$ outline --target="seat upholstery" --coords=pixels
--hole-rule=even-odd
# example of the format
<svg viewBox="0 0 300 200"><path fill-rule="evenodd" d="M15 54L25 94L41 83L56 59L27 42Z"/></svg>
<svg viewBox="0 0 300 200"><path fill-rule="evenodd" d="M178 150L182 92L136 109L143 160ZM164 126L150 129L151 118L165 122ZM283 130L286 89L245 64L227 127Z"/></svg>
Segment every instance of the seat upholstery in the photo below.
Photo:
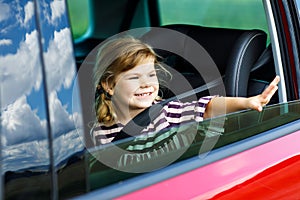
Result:
<svg viewBox="0 0 300 200"><path fill-rule="evenodd" d="M253 66L266 47L266 33L260 30L243 30L205 27L193 25L176 24L174 25L167 25L162 27L177 31L198 42L209 54L215 63L223 79L227 96L247 96L247 91L250 71ZM201 75L197 69L180 56L174 54L174 53L163 51L158 49L157 53L163 57L163 61L180 73L184 74L194 88L204 83ZM180 41L172 41L173 45L180 49L182 55L191 54L197 56L197 52L193 52L193 49L188 49L185 38ZM152 34L150 30L143 39L151 45L154 41L163 43L162 39L157 39L161 36L158 33ZM165 40L169 37L161 37Z"/></svg>

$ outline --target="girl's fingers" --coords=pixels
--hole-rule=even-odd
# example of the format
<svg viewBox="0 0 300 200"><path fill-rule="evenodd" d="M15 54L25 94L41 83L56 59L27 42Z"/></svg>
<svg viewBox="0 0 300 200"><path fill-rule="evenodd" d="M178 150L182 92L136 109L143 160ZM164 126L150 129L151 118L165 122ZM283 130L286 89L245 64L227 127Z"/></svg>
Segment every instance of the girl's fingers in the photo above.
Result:
<svg viewBox="0 0 300 200"><path fill-rule="evenodd" d="M280 80L280 77L278 76L276 76L272 82L270 84L264 91L262 94L263 98L271 98L277 90L278 88L278 86L277 86Z"/></svg>

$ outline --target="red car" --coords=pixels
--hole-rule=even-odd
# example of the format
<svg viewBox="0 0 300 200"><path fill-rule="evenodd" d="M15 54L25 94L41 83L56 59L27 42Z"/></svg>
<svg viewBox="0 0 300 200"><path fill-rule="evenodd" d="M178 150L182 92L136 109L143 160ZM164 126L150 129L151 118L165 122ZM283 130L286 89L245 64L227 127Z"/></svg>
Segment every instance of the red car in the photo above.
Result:
<svg viewBox="0 0 300 200"><path fill-rule="evenodd" d="M14 1L2 0L0 4L0 75L1 135L0 142L1 176L0 199L191 199L300 199L300 88L300 49L300 0L245 0L241 1L229 0L156 0L104 1L46 0L38 1L26 0ZM141 149L140 154L130 154L130 148L139 145L133 136L109 145L94 146L90 137L91 125L95 120L93 107L94 91L92 85L92 71L96 47L107 39L118 34L131 34L150 43L176 77L162 89L165 99L178 98L184 100L209 94L247 97L261 93L277 74L281 77L278 91L262 112L245 110L206 120L200 123L191 123L160 131L155 139L159 140L160 136L175 133L181 137L178 143L172 136L168 144L171 148L148 141L144 145L159 153L144 157L148 152ZM120 156L132 158L131 162L121 162Z"/></svg>

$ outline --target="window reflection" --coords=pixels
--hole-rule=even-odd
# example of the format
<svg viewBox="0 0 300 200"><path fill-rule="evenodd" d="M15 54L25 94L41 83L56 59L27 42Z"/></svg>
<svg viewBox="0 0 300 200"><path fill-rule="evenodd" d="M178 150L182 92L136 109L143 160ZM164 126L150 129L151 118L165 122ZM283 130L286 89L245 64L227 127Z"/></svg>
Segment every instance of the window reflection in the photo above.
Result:
<svg viewBox="0 0 300 200"><path fill-rule="evenodd" d="M72 154L76 153L76 151L83 149L83 144L80 139L74 123L74 118L80 118L80 113L76 112L73 113L72 106L72 99L73 85L76 72L75 59L74 61L70 28L68 24L66 12L66 5L64 1L51 1L48 0L44 1L39 1L41 32L41 36L44 43L43 53L45 66L47 84L50 120L52 132L52 136L54 139L53 145L55 165L57 165L63 160Z"/></svg>
<svg viewBox="0 0 300 200"><path fill-rule="evenodd" d="M298 16L300 16L300 0L296 0L296 4L298 12ZM299 19L300 21L300 18Z"/></svg>
<svg viewBox="0 0 300 200"><path fill-rule="evenodd" d="M58 185L51 176L52 166L56 169L61 169L74 162L74 157L82 158L84 146L79 136L80 132L80 107L73 111L72 102L72 92L77 89L74 85L74 79L76 72L75 63L73 59L73 53L70 29L67 20L65 1L30 1L26 0L14 1L5 0L0 2L0 81L1 93L0 97L1 107L1 135L2 153L1 161L2 173L5 179L4 193L5 197L17 198L26 194L29 199L31 195L37 197L51 197L51 187ZM76 171L80 173L85 169L82 167ZM51 135L48 133L51 127ZM79 175L82 180L85 178ZM39 14L35 14L38 9ZM45 73L43 78L43 68ZM54 163L50 163L53 158ZM52 195L58 191L53 191Z"/></svg>
<svg viewBox="0 0 300 200"><path fill-rule="evenodd" d="M56 188L60 189L69 186L71 181L76 181L77 187L84 191L85 185L85 171L83 164L84 143L80 137L82 133L81 122L81 115L80 106L75 109L72 101L73 97L73 93L77 91L77 87L74 83L76 72L76 68L73 50L71 31L68 22L66 6L66 1L60 1L43 0L38 2L39 12L39 18L41 29L41 36L43 43L43 55L47 87L48 105L51 133L50 137L52 146L52 155L54 172L53 176L57 176ZM66 179L64 175L69 173L76 173L76 177L69 177ZM72 188L69 194L63 193L67 197L77 192Z"/></svg>
<svg viewBox="0 0 300 200"><path fill-rule="evenodd" d="M41 158L35 162L49 163L48 159L47 151L41 149L49 149L45 141L47 134L46 125L47 121L45 113L44 92L42 81L41 68L41 62L39 58L39 53L37 33L34 22L33 3L30 1L11 4L1 2L10 14L1 22L1 38L0 42L1 62L1 85L2 92L1 99L1 108L2 114L1 118L2 128L2 132L1 136L4 155L4 161L13 161L12 157L22 160L24 164L14 163L3 163L4 172L10 170L14 171L20 168L24 168L32 166L36 166L29 157L28 154L24 159L23 157L27 147L31 146L32 156ZM12 24L8 27L4 26L8 23ZM14 30L14 34L11 36L11 30ZM39 153L35 154L33 149ZM23 12L23 18L20 17Z"/></svg>
<svg viewBox="0 0 300 200"><path fill-rule="evenodd" d="M38 184L33 181L40 177L43 181L42 186L44 189L45 196L49 196L50 186L50 180L49 176L41 176L49 171L50 166L49 157L49 150L46 107L45 102L45 93L44 89L38 38L38 33L35 21L34 2L25 0L19 1L7 1L0 1L1 14L0 21L0 62L1 110L1 133L2 155L1 159L2 175L5 175L5 181L4 192L7 197L13 197L22 196L22 192L26 187L31 188L36 188ZM34 177L30 182L24 177ZM32 189L32 193L37 192L36 189Z"/></svg>

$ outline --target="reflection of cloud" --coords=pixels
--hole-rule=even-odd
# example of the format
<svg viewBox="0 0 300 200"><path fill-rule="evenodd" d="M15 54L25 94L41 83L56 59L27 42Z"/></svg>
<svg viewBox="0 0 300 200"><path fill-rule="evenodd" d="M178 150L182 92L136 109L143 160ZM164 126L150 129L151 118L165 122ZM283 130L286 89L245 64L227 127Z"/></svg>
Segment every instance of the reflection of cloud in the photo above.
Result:
<svg viewBox="0 0 300 200"><path fill-rule="evenodd" d="M47 9L43 9L43 14L44 18L48 21L46 22L50 24L55 24L65 12L65 6L64 1L52 1L50 4L50 9L51 9L50 13ZM40 3L44 8L48 7L48 4L45 2L40 2Z"/></svg>
<svg viewBox="0 0 300 200"><path fill-rule="evenodd" d="M0 22L5 20L9 18L10 9L9 5L0 1Z"/></svg>
<svg viewBox="0 0 300 200"><path fill-rule="evenodd" d="M24 25L26 25L31 18L32 20L32 18L34 14L34 6L33 2L29 2L25 5L24 10L25 14L24 21Z"/></svg>
<svg viewBox="0 0 300 200"><path fill-rule="evenodd" d="M2 123L2 135L1 135L4 146L10 145L42 139L46 137L46 121L39 118L36 113L37 111L32 110L32 109L28 103L25 96L22 96L12 104L9 105L2 113L1 119ZM71 115L66 111L68 105L62 105L61 101L58 98L56 92L51 92L49 99L49 104L51 124L54 135L58 135L69 132L71 130L75 129L74 121L78 120L80 117L77 112Z"/></svg>
<svg viewBox="0 0 300 200"><path fill-rule="evenodd" d="M16 54L11 54L0 57L1 63L1 69L0 80L5 96L3 94L2 99L1 106L4 107L18 99L21 95L30 93L33 88L37 90L40 88L42 79L38 47L37 31L35 31L26 34L25 41L21 42ZM49 42L49 47L45 55L46 60L45 60L47 75L49 86L49 91L60 90L63 85L66 88L70 88L75 75L75 63L73 58L72 43L71 39L65 39L70 37L70 28L66 28L58 32L55 31L53 40ZM10 41L0 40L4 44L8 44ZM28 52L32 52L29 55Z"/></svg>
<svg viewBox="0 0 300 200"><path fill-rule="evenodd" d="M1 39L0 42L0 46L4 45L2 46L6 45L7 45L7 46L12 44L12 40L8 39Z"/></svg>
<svg viewBox="0 0 300 200"><path fill-rule="evenodd" d="M26 100L25 95L30 94L33 88L39 90L41 86L41 68L38 53L37 32L35 31L25 35L25 41L21 42L18 50L16 54L11 54L0 57L1 61L1 71L0 78L3 95L1 97L1 110L5 109L3 116L3 129L5 133L2 140L8 145L20 142L33 140L41 137L41 127L43 123L31 109ZM63 87L70 88L75 74L75 65L72 53L72 41L65 38L69 38L70 30L67 28L59 32L55 32L53 40L49 42L49 47L45 53L49 91L49 104L53 130L54 134L59 134L74 128L73 116L68 113L65 106L59 100L55 91L59 90Z"/></svg>
<svg viewBox="0 0 300 200"><path fill-rule="evenodd" d="M25 6L18 1L5 4L0 0L0 22L7 20L7 26L1 28L0 33L9 33L13 28L15 32L7 37L8 38L15 37L12 41L4 37L0 39L0 44L1 48L18 48L9 52L15 52L0 57L0 83L1 93L0 98L1 106L0 110L1 114L0 118L1 133L2 157L1 162L2 172L11 171L30 168L34 170L49 170L49 142L47 133L47 120L42 117L44 113L34 108L44 109L45 101L36 106L38 100L37 95L43 95L41 64L38 40L38 35L36 30L30 32L29 29L33 28L35 24L29 25L33 22L34 10L34 6L33 1L28 2ZM49 19L51 23L45 24L45 45L49 44L44 53L46 67L48 88L49 106L51 125L51 129L55 136L53 143L53 150L55 157L55 162L60 163L70 156L83 149L83 144L80 139L74 124L74 120L78 121L81 119L80 114L76 113L69 114L67 110L67 106L72 106L63 104L67 94L62 89L71 87L75 75L76 67L74 61L70 29L68 28L54 32L49 30L57 30L59 26L51 27L51 25L59 22L62 15L65 11L64 1L53 1L49 7L47 2L43 5L48 7L40 8L41 12L51 9L51 13ZM60 94L59 91L64 93L62 102L59 98ZM10 11L10 7L14 8L14 12ZM33 90L42 90L38 92L33 92ZM8 19L10 14L13 19ZM43 4L41 1L35 2ZM48 42L48 36L51 38ZM43 114L38 116L39 112ZM14 41L15 45L11 45Z"/></svg>
<svg viewBox="0 0 300 200"><path fill-rule="evenodd" d="M84 144L82 140L82 136L83 134L82 130L73 130L65 134L54 139L53 145L54 147L54 152L55 165L56 165L64 160L65 160L71 156L73 154L74 154L79 151L83 150L84 146Z"/></svg>
<svg viewBox="0 0 300 200"><path fill-rule="evenodd" d="M70 28L66 28L59 31L60 32L55 31L53 40L49 42L49 48L45 54L45 58L46 69L49 86L49 91L60 90L63 85L65 89L66 88L70 88L75 75L75 63L73 57L72 42L70 38Z"/></svg>
<svg viewBox="0 0 300 200"><path fill-rule="evenodd" d="M54 90L50 95L49 98L49 105L50 115L52 130L54 134L59 134L67 132L75 128L73 120L73 116L68 114L67 110L66 112L67 106L63 106L60 100L58 99L57 94Z"/></svg>
<svg viewBox="0 0 300 200"><path fill-rule="evenodd" d="M24 40L19 43L19 46L15 54L8 54L4 56L0 56L1 70L0 77L1 93L6 95L1 95L1 112L3 113L1 117L3 133L1 136L5 145L9 145L36 140L45 137L46 133L45 124L45 120L40 118L37 114L27 102L26 96L29 96L33 90L37 91L41 89L42 81L41 64L38 40L38 34L36 30L26 33ZM66 107L72 105L64 105L58 97L58 92L65 88L69 89L72 85L76 71L75 61L74 63L71 35L69 27L58 31L54 31L53 36L49 42L44 44L49 44L44 53L48 87L51 127L55 136L69 131L75 127L73 118L80 118L77 113L69 114ZM23 30L32 20L34 13L34 5L31 0L23 7L19 5L13 5L16 11L15 18ZM52 25L59 20L65 11L65 6L64 1L53 1L50 6L46 8L47 4L44 2L39 2L45 7L41 10L51 9L51 15L49 19ZM0 21L7 19L2 15L9 12L9 6L0 1ZM1 38L0 45L11 45L13 41L8 39Z"/></svg>
<svg viewBox="0 0 300 200"><path fill-rule="evenodd" d="M28 103L25 96L22 96L12 104L9 105L2 113L1 119L2 133L1 137L3 146L5 146L37 140L42 139L46 137L46 121L39 118L36 113L37 111L32 110L32 109ZM57 136L63 133L66 133L76 128L74 122L81 118L79 114L75 113L71 116L67 111L67 105L62 105L61 101L57 98L57 94L55 91L50 94L49 99L49 105L51 124L52 130L55 136Z"/></svg>
<svg viewBox="0 0 300 200"><path fill-rule="evenodd" d="M38 139L43 139L46 135L46 122L40 120L35 111L31 110L31 108L28 104L25 96L23 96L12 104L8 106L6 110L2 112L1 120L2 122L2 136L1 134L2 140L3 145L10 145Z"/></svg>
<svg viewBox="0 0 300 200"><path fill-rule="evenodd" d="M10 6L7 4L4 3L0 1L0 22L6 20L10 18L14 18L15 16L15 19L17 23L13 22L14 23L10 25L14 25L25 27L28 23L32 18L34 14L34 5L32 1L29 1L24 7L18 4L12 3ZM1 32L7 32L2 30L1 30ZM10 7L11 5L12 9L11 10ZM12 13L12 11L13 9L14 13ZM14 14L14 16L12 16L12 14Z"/></svg>
<svg viewBox="0 0 300 200"><path fill-rule="evenodd" d="M24 41L20 43L20 47L15 54L10 54L0 57L1 63L1 69L0 80L3 94L1 97L1 104L4 114L2 115L4 135L2 135L4 144L9 145L21 142L35 140L45 136L45 131L42 126L44 122L39 119L35 111L32 111L26 100L25 95L29 95L33 89L38 90L41 88L41 64L39 58L37 30L26 34ZM44 54L49 88L49 101L52 129L55 135L74 129L73 115L71 115L66 111L67 107L58 99L56 91L60 91L62 87L66 88L70 88L75 75L75 64L73 59L72 44L70 37L70 31L68 27L58 32L54 32L53 40L49 41L49 46ZM9 44L9 40L0 40L0 44ZM78 115L75 113L75 117Z"/></svg>
<svg viewBox="0 0 300 200"><path fill-rule="evenodd" d="M65 12L65 6L64 1L52 1L50 4L52 16L51 17L51 21L54 22L55 20L60 18Z"/></svg>
<svg viewBox="0 0 300 200"><path fill-rule="evenodd" d="M49 171L50 167L49 158L49 145L48 140L41 140L39 141L35 141L7 146L2 149L2 161L1 165L3 174L8 171L16 171L24 169L29 169L33 171ZM76 130L73 130L59 137L54 139L53 145L55 146L54 151L54 155L56 165L57 164L62 162L71 156L83 150L84 146L82 141L80 140L80 136Z"/></svg>
<svg viewBox="0 0 300 200"><path fill-rule="evenodd" d="M13 6L12 6L16 12L15 15L17 23L21 25L23 24L23 12L22 14L23 6L19 4L21 3L17 3Z"/></svg>
<svg viewBox="0 0 300 200"><path fill-rule="evenodd" d="M15 54L11 54L4 56L0 56L1 63L1 67L0 82L2 87L2 91L4 95L1 96L1 106L4 107L12 103L23 95L28 94L32 91L34 87L37 91L40 87L42 78L41 75L40 62L38 54L39 54L38 49L37 31L30 32L32 33L27 33L25 37L25 41L21 42L19 48ZM27 52L31 52L30 54Z"/></svg>

